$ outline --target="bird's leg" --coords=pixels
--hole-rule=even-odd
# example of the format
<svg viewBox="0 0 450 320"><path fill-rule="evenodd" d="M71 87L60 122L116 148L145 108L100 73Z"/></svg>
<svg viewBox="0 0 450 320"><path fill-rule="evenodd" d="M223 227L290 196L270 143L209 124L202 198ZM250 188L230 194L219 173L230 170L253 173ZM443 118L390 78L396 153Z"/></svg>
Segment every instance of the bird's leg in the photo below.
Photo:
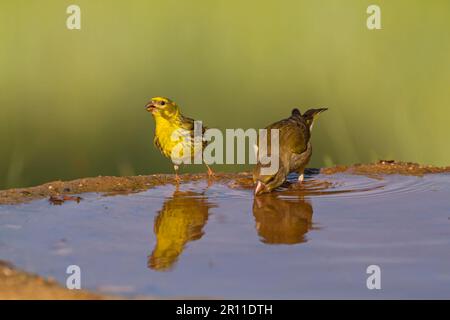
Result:
<svg viewBox="0 0 450 320"><path fill-rule="evenodd" d="M205 163L205 164L207 168L208 177L212 177L214 176L214 172L213 171L208 165L208 164Z"/></svg>
<svg viewBox="0 0 450 320"><path fill-rule="evenodd" d="M301 173L298 178L298 182L301 183L304 181L304 173Z"/></svg>
<svg viewBox="0 0 450 320"><path fill-rule="evenodd" d="M212 170L208 165L208 164L205 163L206 166L208 170L207 171L208 177L207 184L208 182L208 187L210 187L211 186L213 181L212 181L214 176L214 172Z"/></svg>
<svg viewBox="0 0 450 320"><path fill-rule="evenodd" d="M178 165L174 165L175 175L176 184L178 185L179 184L181 180L178 174L179 165L178 167Z"/></svg>

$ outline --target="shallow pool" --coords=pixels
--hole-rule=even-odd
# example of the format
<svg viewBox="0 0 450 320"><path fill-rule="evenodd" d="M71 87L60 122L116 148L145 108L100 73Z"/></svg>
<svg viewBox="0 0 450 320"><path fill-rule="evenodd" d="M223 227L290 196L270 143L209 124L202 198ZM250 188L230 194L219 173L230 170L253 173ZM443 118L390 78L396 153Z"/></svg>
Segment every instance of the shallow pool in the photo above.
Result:
<svg viewBox="0 0 450 320"><path fill-rule="evenodd" d="M303 185L292 185L272 194L254 198L251 189L232 188L225 182L208 184L205 180L181 184L178 189L172 185L163 185L143 192L126 195L81 194L82 201L53 205L46 199L25 204L0 206L0 259L10 261L20 268L46 276L52 276L65 285L68 265L78 265L81 269L82 288L108 293L131 296L246 298L450 298L450 174L434 174L421 177L394 175L368 177L360 175L340 174L331 175L308 174ZM371 265L377 265L381 272L380 279L381 289L368 290L366 269Z"/></svg>

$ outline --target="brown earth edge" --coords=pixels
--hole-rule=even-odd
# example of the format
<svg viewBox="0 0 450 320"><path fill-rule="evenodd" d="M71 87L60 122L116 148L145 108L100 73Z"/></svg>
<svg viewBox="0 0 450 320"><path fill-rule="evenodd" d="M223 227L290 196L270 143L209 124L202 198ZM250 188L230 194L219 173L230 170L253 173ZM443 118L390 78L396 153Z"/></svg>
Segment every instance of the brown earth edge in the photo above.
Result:
<svg viewBox="0 0 450 320"><path fill-rule="evenodd" d="M125 177L101 177L79 179L67 182L59 181L50 182L36 187L13 189L0 191L0 205L17 204L23 203L38 199L47 198L55 204L59 204L67 200L79 200L69 195L93 192L99 192L108 195L132 193L142 191L161 185L175 183L174 175L168 174L157 174L156 175ZM98 294L80 290L69 290L61 286L54 280L45 278L19 270L6 262L0 261L0 300L11 299L87 299L91 300L106 299L121 299L120 297ZM450 172L450 167L437 167L404 162L399 162L382 160L377 163L369 164L358 164L350 166L338 166L319 169L321 174L329 174L345 173L363 175L391 174L412 175L420 175ZM226 183L233 188L252 188L251 173L244 172L242 173L216 173L213 181ZM181 176L182 182L206 179L205 174L185 174Z"/></svg>
<svg viewBox="0 0 450 320"><path fill-rule="evenodd" d="M34 299L45 300L52 300L56 299L63 300L73 300L71 299L83 300L118 299L115 297L91 293L83 290L70 290L62 287L54 280L45 278L19 270L14 267L10 264L0 260L0 300L30 300Z"/></svg>
<svg viewBox="0 0 450 320"><path fill-rule="evenodd" d="M127 299L138 300L159 300L164 298L153 296L140 296L126 297L113 294L109 294L97 293L85 290L70 290L64 287L55 280L51 278L47 278L18 269L10 263L5 261L0 260L0 300L123 300ZM173 300L194 299L214 299L210 297L195 296L186 297L176 296L169 298Z"/></svg>
<svg viewBox="0 0 450 320"><path fill-rule="evenodd" d="M80 200L69 195L95 192L104 193L108 195L133 193L147 190L157 186L176 183L175 178L173 174L153 174L155 175L122 177L103 176L79 179L71 181L54 181L35 187L0 190L0 205L25 203L30 201L44 198L48 198L55 204L59 204L67 200ZM446 173L450 172L450 166L444 167L438 167L407 162L397 162L390 160L382 160L378 162L370 164L357 164L349 166L336 166L319 169L321 174L328 174L347 173L352 174L373 176L374 175L396 174L407 175L419 175L441 173ZM251 173L247 172L240 173L216 173L212 181L225 183L234 188L250 188L253 186ZM206 174L184 174L180 176L182 182L194 181L206 179Z"/></svg>

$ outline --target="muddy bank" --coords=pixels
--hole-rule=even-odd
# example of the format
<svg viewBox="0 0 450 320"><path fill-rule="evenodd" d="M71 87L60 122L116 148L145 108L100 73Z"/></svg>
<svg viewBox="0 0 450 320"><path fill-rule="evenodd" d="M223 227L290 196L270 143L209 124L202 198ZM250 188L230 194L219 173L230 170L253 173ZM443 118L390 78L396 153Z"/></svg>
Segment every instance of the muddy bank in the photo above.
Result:
<svg viewBox="0 0 450 320"><path fill-rule="evenodd" d="M95 192L104 193L107 195L124 194L138 192L150 189L156 186L167 184L176 184L175 176L171 174L157 174L157 175L122 177L103 176L79 179L71 181L54 181L35 187L4 190L0 190L0 205L5 204L16 204L28 202L33 200L52 197L57 202L68 200L74 200L78 201L83 199L64 198L64 195L69 195ZM233 174L224 174L218 173L212 180L217 182L232 181L244 185L251 186L251 174L247 173ZM206 174L185 174L180 176L183 182L194 181L208 178Z"/></svg>
<svg viewBox="0 0 450 320"><path fill-rule="evenodd" d="M112 296L101 295L92 293L82 290L69 290L61 286L54 280L45 278L19 270L10 264L0 260L0 300L10 300L39 299L43 300L54 299L64 300L75 299L87 299L91 300L108 299L112 299Z"/></svg>
<svg viewBox="0 0 450 320"><path fill-rule="evenodd" d="M73 200L78 201L83 200L78 198L66 197L75 194L79 194L93 192L105 193L106 195L123 194L138 192L150 189L154 187L166 184L175 184L175 178L173 174L155 174L157 175L122 177L101 176L90 178L84 178L66 182L62 181L56 181L47 183L36 187L12 189L0 191L0 205L5 204L15 204L27 202L38 199L47 198L54 204L60 204L64 202ZM385 174L418 175L441 173L450 172L450 166L444 167L438 167L407 162L397 162L390 160L382 160L377 163L367 164L357 164L349 166L338 166L311 170L326 174L330 174L345 173L367 175L369 176ZM240 173L217 173L210 181L224 183L233 188L250 188L253 186L251 172L244 172ZM180 176L183 182L189 182L208 178L206 174L185 174Z"/></svg>
<svg viewBox="0 0 450 320"><path fill-rule="evenodd" d="M420 175L442 173L450 172L450 166L444 167L439 167L428 165L422 165L410 162L397 162L393 160L380 160L379 162L370 164L357 164L349 166L337 166L321 169L321 173L326 174L346 173L367 175L382 174Z"/></svg>

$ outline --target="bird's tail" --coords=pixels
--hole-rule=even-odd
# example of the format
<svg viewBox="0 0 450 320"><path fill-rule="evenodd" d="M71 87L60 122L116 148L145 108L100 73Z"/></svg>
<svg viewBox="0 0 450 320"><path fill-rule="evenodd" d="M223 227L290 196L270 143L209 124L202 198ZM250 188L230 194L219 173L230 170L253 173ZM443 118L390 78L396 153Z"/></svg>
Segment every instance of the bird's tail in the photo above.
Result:
<svg viewBox="0 0 450 320"><path fill-rule="evenodd" d="M306 111L303 115L303 117L306 121L310 128L311 131L314 123L314 121L318 115L327 110L329 109L327 108L319 108L317 109L310 109Z"/></svg>

